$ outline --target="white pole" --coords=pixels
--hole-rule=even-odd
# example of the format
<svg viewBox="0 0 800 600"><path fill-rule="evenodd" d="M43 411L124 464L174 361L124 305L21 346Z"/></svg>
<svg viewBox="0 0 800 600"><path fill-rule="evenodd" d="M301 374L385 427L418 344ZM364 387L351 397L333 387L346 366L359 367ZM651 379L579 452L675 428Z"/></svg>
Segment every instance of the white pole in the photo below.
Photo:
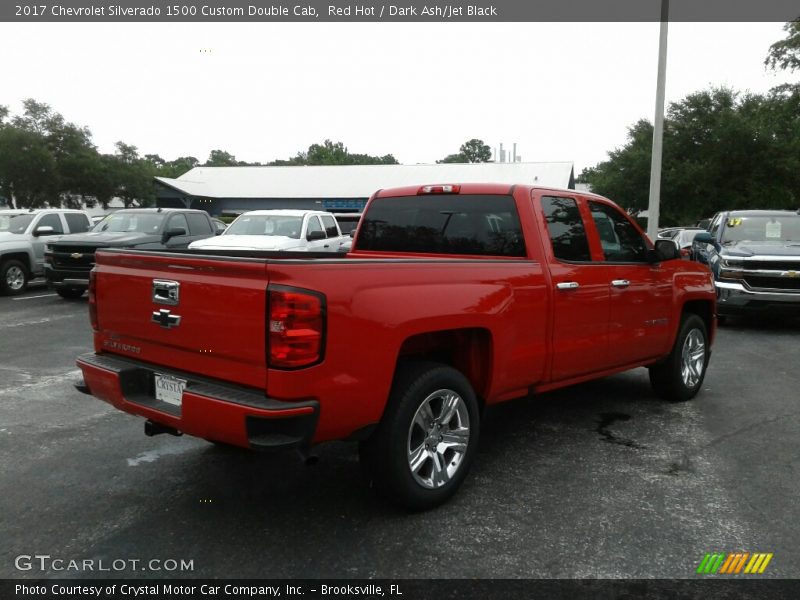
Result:
<svg viewBox="0 0 800 600"><path fill-rule="evenodd" d="M647 232L651 240L656 240L659 222L663 132L667 50L669 0L662 0L657 81L656 102L652 150Z"/></svg>

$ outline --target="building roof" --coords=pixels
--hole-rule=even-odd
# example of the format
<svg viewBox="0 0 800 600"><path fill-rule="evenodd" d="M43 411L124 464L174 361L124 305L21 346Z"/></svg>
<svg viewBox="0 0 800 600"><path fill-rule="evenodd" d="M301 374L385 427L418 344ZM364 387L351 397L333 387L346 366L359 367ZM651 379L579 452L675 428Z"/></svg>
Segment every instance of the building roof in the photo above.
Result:
<svg viewBox="0 0 800 600"><path fill-rule="evenodd" d="M573 162L550 162L545 163L483 163L451 164L298 166L234 167L196 167L176 179L156 177L157 181L189 196L212 198L363 198L371 196L376 190L384 188L443 183L499 183L539 185L567 189L573 182Z"/></svg>

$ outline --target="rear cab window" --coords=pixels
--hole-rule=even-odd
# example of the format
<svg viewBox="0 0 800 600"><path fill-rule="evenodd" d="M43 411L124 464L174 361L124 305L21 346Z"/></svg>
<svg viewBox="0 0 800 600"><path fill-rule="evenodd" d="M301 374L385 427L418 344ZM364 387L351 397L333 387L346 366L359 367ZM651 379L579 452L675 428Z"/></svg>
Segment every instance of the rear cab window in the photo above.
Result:
<svg viewBox="0 0 800 600"><path fill-rule="evenodd" d="M80 213L66 213L64 214L68 227L70 233L80 233L88 231L90 227L90 222L87 215Z"/></svg>
<svg viewBox="0 0 800 600"><path fill-rule="evenodd" d="M357 243L357 250L409 253L517 257L526 257L525 245L515 201L511 195L471 194L425 194L427 195L375 198L363 217Z"/></svg>

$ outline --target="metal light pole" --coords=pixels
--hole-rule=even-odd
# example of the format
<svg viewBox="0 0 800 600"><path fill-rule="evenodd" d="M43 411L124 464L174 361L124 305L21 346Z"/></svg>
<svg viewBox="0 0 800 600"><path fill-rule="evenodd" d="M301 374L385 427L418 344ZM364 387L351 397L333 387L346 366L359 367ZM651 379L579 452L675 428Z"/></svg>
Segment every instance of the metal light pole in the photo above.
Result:
<svg viewBox="0 0 800 600"><path fill-rule="evenodd" d="M660 206L660 194L663 136L667 47L669 0L662 0L661 9L661 15L656 99L651 164L651 174L649 195L647 232L652 241L656 239L658 230Z"/></svg>

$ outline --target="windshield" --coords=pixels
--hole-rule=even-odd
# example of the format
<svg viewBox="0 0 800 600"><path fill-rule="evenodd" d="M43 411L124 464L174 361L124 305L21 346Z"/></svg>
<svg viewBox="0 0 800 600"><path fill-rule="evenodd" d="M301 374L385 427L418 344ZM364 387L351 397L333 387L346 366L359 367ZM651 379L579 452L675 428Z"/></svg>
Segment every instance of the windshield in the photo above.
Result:
<svg viewBox="0 0 800 600"><path fill-rule="evenodd" d="M722 238L722 243L746 242L800 242L800 215L791 215L761 216L731 216L725 222L725 228Z"/></svg>
<svg viewBox="0 0 800 600"><path fill-rule="evenodd" d="M221 235L252 235L283 236L299 240L302 227L302 217L295 216L273 215L249 215L245 214L236 219Z"/></svg>
<svg viewBox="0 0 800 600"><path fill-rule="evenodd" d="M3 231L18 234L24 233L28 226L33 220L35 216L34 214L22 214L18 215L0 215L0 231Z"/></svg>
<svg viewBox="0 0 800 600"><path fill-rule="evenodd" d="M163 222L167 215L166 213L133 213L118 212L111 214L95 225L92 232L134 232L154 234L160 230Z"/></svg>

